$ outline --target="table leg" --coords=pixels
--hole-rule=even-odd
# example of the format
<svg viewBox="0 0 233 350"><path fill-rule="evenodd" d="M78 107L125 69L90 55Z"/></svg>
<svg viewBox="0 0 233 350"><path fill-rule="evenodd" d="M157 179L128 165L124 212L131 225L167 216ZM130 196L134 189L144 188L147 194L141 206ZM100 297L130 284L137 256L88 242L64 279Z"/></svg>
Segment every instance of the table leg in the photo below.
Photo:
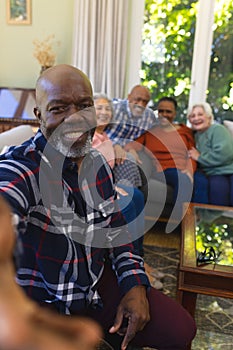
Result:
<svg viewBox="0 0 233 350"><path fill-rule="evenodd" d="M177 293L177 300L192 316L193 318L195 315L195 310L196 306L197 294L195 293L186 291L178 290Z"/></svg>
<svg viewBox="0 0 233 350"><path fill-rule="evenodd" d="M192 292L177 290L177 300L191 315L194 319L195 314L196 302L197 298L197 294ZM191 350L191 343L190 343L187 348L187 350Z"/></svg>

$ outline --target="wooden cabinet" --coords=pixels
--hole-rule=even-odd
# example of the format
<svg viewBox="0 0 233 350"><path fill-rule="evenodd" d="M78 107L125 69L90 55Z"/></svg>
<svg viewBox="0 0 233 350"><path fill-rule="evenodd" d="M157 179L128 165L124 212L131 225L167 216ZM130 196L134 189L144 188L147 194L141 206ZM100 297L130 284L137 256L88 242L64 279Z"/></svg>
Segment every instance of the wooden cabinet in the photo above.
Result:
<svg viewBox="0 0 233 350"><path fill-rule="evenodd" d="M0 87L0 132L5 131L13 127L24 124L28 124L34 127L38 127L39 123L34 115L33 110L35 106L35 89L19 88Z"/></svg>

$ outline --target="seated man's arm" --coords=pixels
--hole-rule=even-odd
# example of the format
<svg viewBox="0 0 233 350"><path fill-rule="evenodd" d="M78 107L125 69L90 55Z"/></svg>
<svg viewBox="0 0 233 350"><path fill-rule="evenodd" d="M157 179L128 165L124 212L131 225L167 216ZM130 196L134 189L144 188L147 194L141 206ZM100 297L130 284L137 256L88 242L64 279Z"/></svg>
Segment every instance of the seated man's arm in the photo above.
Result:
<svg viewBox="0 0 233 350"><path fill-rule="evenodd" d="M139 156L138 153L139 152L143 149L143 147L145 140L145 136L144 134L142 135L134 141L130 142L125 145L125 150L132 154L138 164L142 164L142 161L141 161Z"/></svg>
<svg viewBox="0 0 233 350"><path fill-rule="evenodd" d="M149 310L149 306L146 294L146 290L150 286L148 278L145 272L143 259L142 258L135 249L133 242L130 241L130 236L126 226L122 226L122 235L129 238L129 241L122 245L116 246L112 250L110 256L116 272L122 298L117 310L115 321L110 329L110 333L115 333L117 332L125 336L124 337L121 347L122 350L126 348L129 343L138 331L142 330L150 318ZM125 320L127 320L127 324L123 325Z"/></svg>
<svg viewBox="0 0 233 350"><path fill-rule="evenodd" d="M117 310L115 321L110 329L110 333L115 333L117 332L125 336L124 337L121 347L122 350L126 348L129 343L134 337L138 331L142 330L146 324L150 319L149 306L146 294L146 291L149 286L149 282L144 269L142 258L134 252L133 245L129 244L121 247L115 248L113 253L114 257L113 259L122 295L122 298ZM124 320L127 320L127 324L124 326Z"/></svg>

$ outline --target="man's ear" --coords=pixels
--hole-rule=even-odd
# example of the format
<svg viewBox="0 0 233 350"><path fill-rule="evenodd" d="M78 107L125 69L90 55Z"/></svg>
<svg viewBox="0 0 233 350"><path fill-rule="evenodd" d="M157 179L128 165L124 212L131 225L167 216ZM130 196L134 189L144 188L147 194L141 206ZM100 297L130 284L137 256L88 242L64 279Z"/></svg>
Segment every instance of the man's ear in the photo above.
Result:
<svg viewBox="0 0 233 350"><path fill-rule="evenodd" d="M33 111L34 113L34 114L39 121L41 121L41 113L38 107L35 107Z"/></svg>

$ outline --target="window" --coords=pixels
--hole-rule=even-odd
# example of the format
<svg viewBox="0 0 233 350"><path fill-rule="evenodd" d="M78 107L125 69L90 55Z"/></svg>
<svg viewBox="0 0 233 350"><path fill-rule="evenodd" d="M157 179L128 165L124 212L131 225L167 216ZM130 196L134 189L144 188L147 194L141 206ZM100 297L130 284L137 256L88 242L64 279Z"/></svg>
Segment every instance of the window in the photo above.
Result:
<svg viewBox="0 0 233 350"><path fill-rule="evenodd" d="M233 120L233 15L233 5L231 0L215 0L215 14L214 33L212 47L208 89L207 94L207 101L210 103L214 110L215 118L220 122L225 119L229 119Z"/></svg>
<svg viewBox="0 0 233 350"><path fill-rule="evenodd" d="M152 93L153 107L156 108L156 103L161 96L168 95L177 98L178 106L177 120L181 121L185 120L187 108L192 98L192 91L199 86L204 89L202 99L207 99L214 109L216 119L221 121L225 118L232 119L233 101L233 14L233 4L231 0L185 0L181 1L175 0L145 0L145 9L143 35L141 81L151 89ZM207 48L204 39L205 31L210 40ZM193 79L195 72L199 67L204 68L204 74L200 71ZM214 8L213 20L209 19L209 14ZM195 55L199 60L197 64L192 65ZM206 55L202 55L200 63L200 57L203 50L208 50ZM198 29L196 19L199 15ZM196 99L200 95L196 94Z"/></svg>

